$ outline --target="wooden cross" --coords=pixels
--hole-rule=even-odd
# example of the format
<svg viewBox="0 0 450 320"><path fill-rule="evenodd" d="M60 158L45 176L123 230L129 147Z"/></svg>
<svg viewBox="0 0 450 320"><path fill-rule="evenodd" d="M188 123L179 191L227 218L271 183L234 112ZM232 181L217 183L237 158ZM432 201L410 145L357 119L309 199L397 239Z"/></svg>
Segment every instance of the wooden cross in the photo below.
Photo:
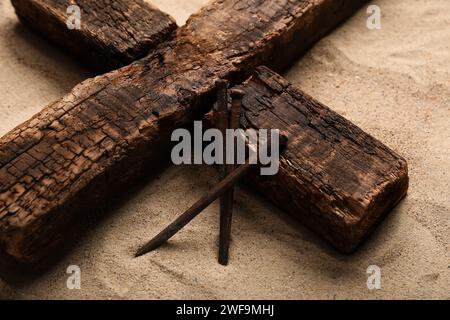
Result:
<svg viewBox="0 0 450 320"><path fill-rule="evenodd" d="M84 18L88 24L80 30L68 30L65 24L65 7L60 0L13 0L16 11L23 22L88 60L107 69L147 54L144 58L122 68L83 82L65 96L7 134L0 141L0 244L4 251L20 261L33 263L48 255L65 239L74 218L98 206L165 159L170 149L170 135L175 128L187 125L210 110L215 95L214 82L219 79L228 79L233 86L254 75L240 87L246 94L243 104L245 115L241 119L241 127L277 128L293 137L282 156L279 174L269 179L250 174L248 181L273 202L314 230L342 252L351 252L405 195L408 187L407 162L388 148L343 118L294 87L274 72L258 65L265 65L277 71L285 70L318 40L357 10L365 0L259 0L218 0L210 3L173 33L173 20L158 12L160 19L151 20L156 11L145 9L141 0L118 0L110 9L108 1L77 1L84 11L95 13ZM134 17L139 17L150 23L136 24Z"/></svg>

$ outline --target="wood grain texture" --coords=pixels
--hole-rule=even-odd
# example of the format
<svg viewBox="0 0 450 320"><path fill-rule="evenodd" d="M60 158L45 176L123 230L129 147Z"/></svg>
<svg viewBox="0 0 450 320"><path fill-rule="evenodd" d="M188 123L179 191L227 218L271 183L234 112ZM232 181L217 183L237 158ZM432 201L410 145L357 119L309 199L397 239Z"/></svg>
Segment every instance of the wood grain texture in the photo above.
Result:
<svg viewBox="0 0 450 320"><path fill-rule="evenodd" d="M97 70L106 71L119 68L145 56L153 48L164 40L174 35L177 26L173 18L141 0L79 0L75 1L61 0L11 0L12 3L21 22L48 38L54 43L65 50L86 62ZM74 4L78 5L81 10L81 30L70 30L66 23L68 19L67 7Z"/></svg>
<svg viewBox="0 0 450 320"><path fill-rule="evenodd" d="M367 134L347 120L292 85L286 80L267 68L260 66L243 88L246 94L243 103L244 112L241 121L242 128L277 128L290 139L281 157L279 174L271 177L260 176L258 170L249 176L248 182L277 205L315 231L342 252L350 253L356 249L388 212L406 195L408 187L408 170L406 161L379 141Z"/></svg>
<svg viewBox="0 0 450 320"><path fill-rule="evenodd" d="M86 81L76 87L70 93L0 139L0 242L3 250L22 262L35 262L49 254L65 238L73 219L113 198L114 194L133 182L147 169L160 162L169 152L169 136L175 128L190 124L195 116L201 116L211 108L215 95L215 81L223 77L235 84L249 77L255 66L265 64L277 69L285 68L293 62L319 38L357 10L364 1L360 0L343 1L327 0L294 1L282 0L225 0L212 2L191 18L184 27L178 29L174 39L156 49L145 58L121 69Z"/></svg>

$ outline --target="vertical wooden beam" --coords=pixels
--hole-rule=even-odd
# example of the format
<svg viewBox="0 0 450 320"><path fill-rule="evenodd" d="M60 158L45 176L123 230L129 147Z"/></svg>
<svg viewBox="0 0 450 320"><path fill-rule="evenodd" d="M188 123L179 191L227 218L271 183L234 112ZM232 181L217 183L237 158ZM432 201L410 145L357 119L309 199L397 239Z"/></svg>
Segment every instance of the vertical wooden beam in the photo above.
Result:
<svg viewBox="0 0 450 320"><path fill-rule="evenodd" d="M11 0L17 15L23 24L27 25L30 29L43 35L58 46L100 71L112 70L129 64L145 56L160 43L173 37L177 26L174 19L151 5L141 0L79 0L75 1L55 0ZM69 5L76 5L80 10L80 29L68 29L67 22L74 22L75 14L67 11Z"/></svg>

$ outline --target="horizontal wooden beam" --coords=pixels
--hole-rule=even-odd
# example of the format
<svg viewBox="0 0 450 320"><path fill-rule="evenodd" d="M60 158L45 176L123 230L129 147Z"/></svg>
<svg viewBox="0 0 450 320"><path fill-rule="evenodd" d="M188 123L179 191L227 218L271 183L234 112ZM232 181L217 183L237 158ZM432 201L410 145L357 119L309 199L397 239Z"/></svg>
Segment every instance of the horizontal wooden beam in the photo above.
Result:
<svg viewBox="0 0 450 320"><path fill-rule="evenodd" d="M315 231L342 252L349 253L356 249L382 219L406 195L408 188L408 170L406 160L344 118L295 87L286 80L267 68L261 66L242 88L246 93L243 103L244 114L241 119L242 128L276 128L289 138L287 146L281 156L279 173L275 176L261 176L257 169L248 179L249 183L281 208Z"/></svg>
<svg viewBox="0 0 450 320"><path fill-rule="evenodd" d="M145 56L158 44L174 35L177 26L173 18L141 0L79 0L75 1L51 0L11 0L19 19L32 30L41 34L63 49L100 71L112 70L129 64ZM69 29L67 25L75 26L76 13L72 11L67 12L68 7L75 4L80 8L80 29Z"/></svg>
<svg viewBox="0 0 450 320"><path fill-rule="evenodd" d="M85 81L62 99L47 107L28 121L19 126L0 139L0 245L10 255L23 262L35 262L52 252L67 236L67 232L74 219L101 205L139 177L150 167L161 162L169 152L169 137L174 129L190 124L196 116L201 116L211 108L215 95L215 81L224 78L236 84L249 77L256 66L266 64L277 70L285 68L295 61L317 40L357 10L365 0L338 1L332 0L316 0L298 1L276 0L251 1L243 0L212 1L178 30L176 37L141 60L119 70Z"/></svg>

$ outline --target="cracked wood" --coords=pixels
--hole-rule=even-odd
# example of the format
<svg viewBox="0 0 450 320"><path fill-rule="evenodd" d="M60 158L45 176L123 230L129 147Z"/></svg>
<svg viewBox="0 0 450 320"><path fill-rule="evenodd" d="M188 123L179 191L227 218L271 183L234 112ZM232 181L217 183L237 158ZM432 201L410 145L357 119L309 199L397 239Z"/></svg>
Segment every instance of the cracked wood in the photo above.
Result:
<svg viewBox="0 0 450 320"><path fill-rule="evenodd" d="M278 70L288 67L317 40L358 9L364 0L341 1L327 0L293 1L281 0L225 0L211 2L177 31L176 37L153 51L145 58L121 69L83 82L63 98L47 107L28 121L22 124L0 139L0 243L4 250L17 259L26 262L35 262L52 252L67 236L67 231L74 218L110 199L149 168L158 163L169 153L169 137L173 129L190 124L195 116L201 116L210 108L214 99L214 84L217 79L225 78L235 83L245 80L257 65L266 64Z"/></svg>
<svg viewBox="0 0 450 320"><path fill-rule="evenodd" d="M115 69L129 64L147 55L149 51L164 40L173 36L177 26L173 18L141 0L79 0L75 1L59 0L11 0L17 15L22 23L48 38L54 43L84 61L98 70L103 71ZM81 30L69 30L66 23L69 16L66 12L69 5L79 5L81 12Z"/></svg>
<svg viewBox="0 0 450 320"><path fill-rule="evenodd" d="M389 211L406 195L408 187L408 170L406 161L383 144L347 120L293 86L286 80L267 68L260 66L243 88L246 94L242 106L244 112L241 118L241 126L246 129L277 128L290 139L281 156L279 173L271 177L260 176L257 172L253 172L248 179L249 183L277 205L315 231L342 252L352 252L362 242Z"/></svg>

